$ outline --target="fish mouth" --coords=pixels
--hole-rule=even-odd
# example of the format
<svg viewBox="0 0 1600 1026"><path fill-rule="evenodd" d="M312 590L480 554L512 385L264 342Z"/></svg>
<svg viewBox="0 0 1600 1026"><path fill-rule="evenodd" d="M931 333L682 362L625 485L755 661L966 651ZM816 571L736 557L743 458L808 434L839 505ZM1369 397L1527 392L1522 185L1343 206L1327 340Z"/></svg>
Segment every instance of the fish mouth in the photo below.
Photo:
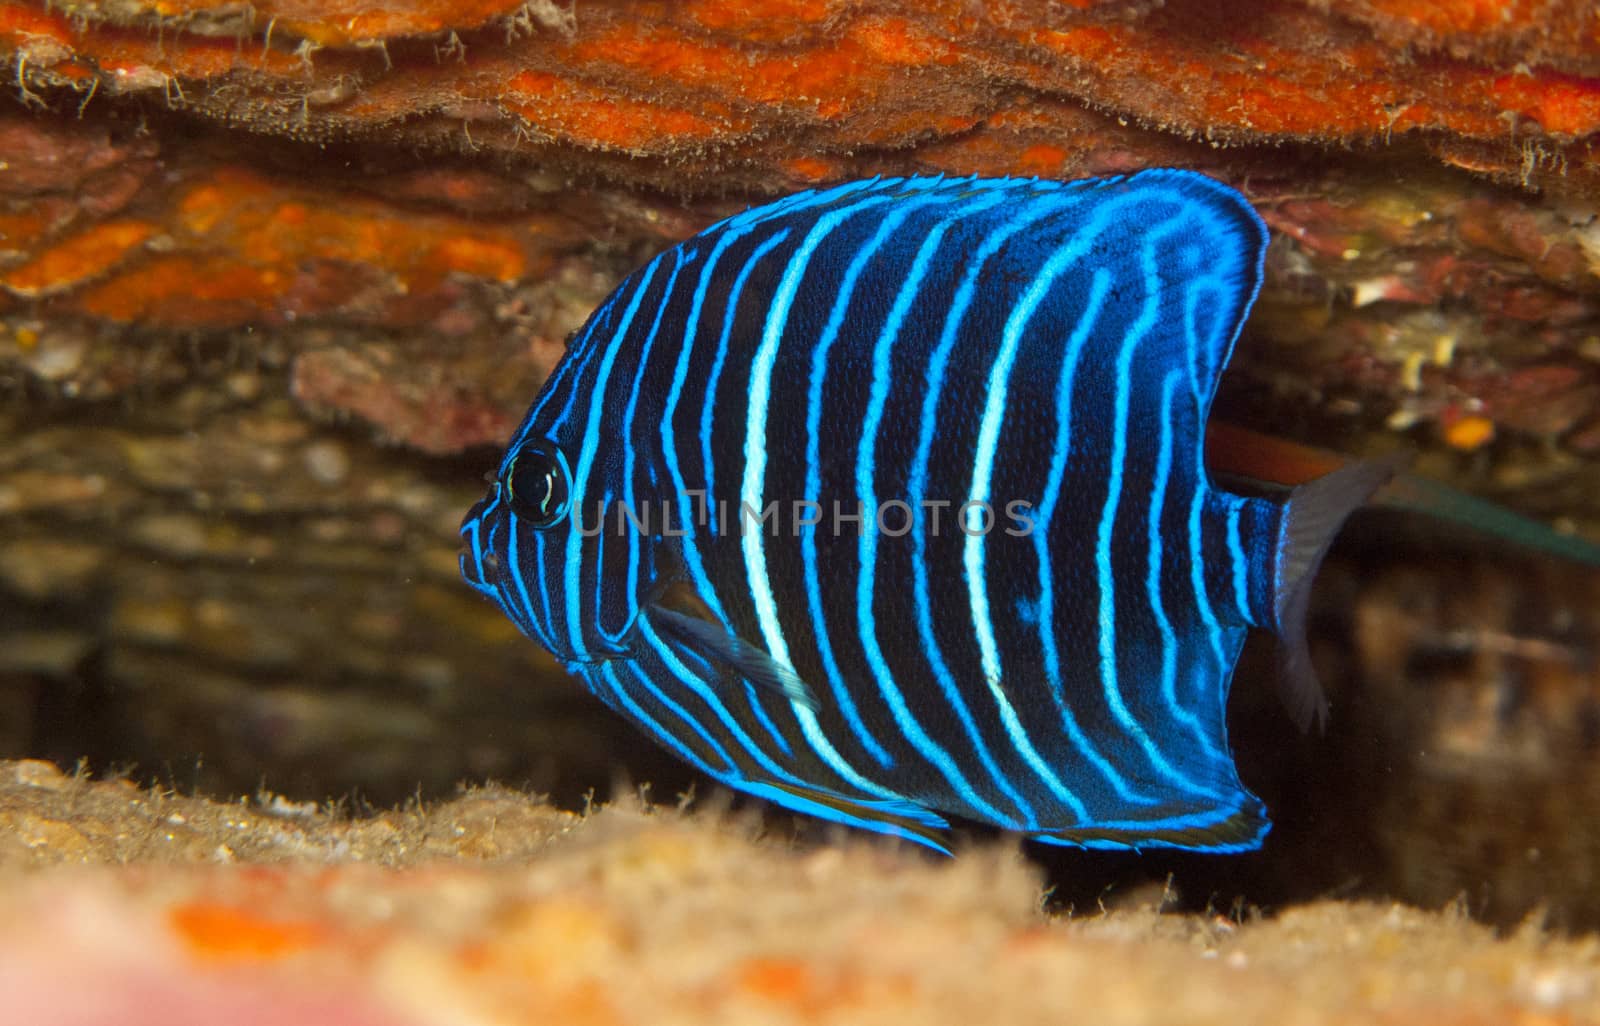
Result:
<svg viewBox="0 0 1600 1026"><path fill-rule="evenodd" d="M500 563L498 555L486 547L487 538L484 529L484 517L494 496L490 496L480 500L471 508L463 519L459 531L464 547L459 557L459 566L463 580L481 594L491 598L497 598L500 573Z"/></svg>
<svg viewBox="0 0 1600 1026"><path fill-rule="evenodd" d="M481 559L469 550L459 554L458 563L463 580L475 590L488 597L495 599L498 595L498 572L497 558L490 554Z"/></svg>
<svg viewBox="0 0 1600 1026"><path fill-rule="evenodd" d="M518 586L524 573L543 573L542 566L508 565L501 554L509 532L517 527L502 507L502 493L498 484L467 511L458 530L462 545L457 559L462 580L480 594L494 602L522 632L545 648L568 670L576 674L594 673L613 662L637 662L642 654L637 649L637 628L647 609L642 603L617 634L609 634L594 624L586 628L580 656L571 645L559 644L550 624L542 621Z"/></svg>

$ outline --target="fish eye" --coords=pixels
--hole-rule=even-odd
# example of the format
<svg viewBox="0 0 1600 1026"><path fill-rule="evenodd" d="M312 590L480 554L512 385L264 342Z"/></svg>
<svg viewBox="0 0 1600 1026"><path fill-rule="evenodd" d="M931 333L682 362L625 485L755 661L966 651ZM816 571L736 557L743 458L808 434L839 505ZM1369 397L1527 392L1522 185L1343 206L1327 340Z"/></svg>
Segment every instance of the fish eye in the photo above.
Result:
<svg viewBox="0 0 1600 1026"><path fill-rule="evenodd" d="M503 476L504 487L508 505L515 515L541 531L552 526L566 515L570 504L570 477L565 456L557 446L543 440L526 442L514 455Z"/></svg>

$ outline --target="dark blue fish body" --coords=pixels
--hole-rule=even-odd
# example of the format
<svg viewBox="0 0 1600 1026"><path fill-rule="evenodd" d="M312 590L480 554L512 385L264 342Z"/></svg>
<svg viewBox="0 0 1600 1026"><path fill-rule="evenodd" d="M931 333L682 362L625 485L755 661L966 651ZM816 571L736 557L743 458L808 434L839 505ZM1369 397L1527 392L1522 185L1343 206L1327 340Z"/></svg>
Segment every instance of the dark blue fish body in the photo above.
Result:
<svg viewBox="0 0 1600 1026"><path fill-rule="evenodd" d="M1353 465L1279 500L1235 496L1211 485L1202 462L1203 430L1214 389L1260 281L1266 229L1239 194L1199 174L1160 170L1127 178L1069 183L1006 179L876 179L793 196L742 213L661 254L619 286L582 329L513 439L489 494L464 521L463 574L614 709L712 778L794 809L938 846L946 814L988 822L1046 841L1090 847L1168 846L1233 852L1258 846L1268 827L1261 803L1240 784L1227 742L1225 712L1231 673L1249 627L1275 629L1286 641L1288 697L1303 723L1322 711L1301 633L1308 582L1340 521L1387 475L1383 467Z"/></svg>

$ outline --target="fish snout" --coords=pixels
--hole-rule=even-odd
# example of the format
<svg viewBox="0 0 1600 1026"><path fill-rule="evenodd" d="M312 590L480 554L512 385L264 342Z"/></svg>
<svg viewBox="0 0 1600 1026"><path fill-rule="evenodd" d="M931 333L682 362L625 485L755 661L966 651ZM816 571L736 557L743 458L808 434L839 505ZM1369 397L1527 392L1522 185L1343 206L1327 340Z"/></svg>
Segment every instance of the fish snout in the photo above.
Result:
<svg viewBox="0 0 1600 1026"><path fill-rule="evenodd" d="M464 547L459 559L460 570L463 578L473 588L490 597L495 597L501 564L498 555L486 546L487 534L484 529L484 516L492 500L492 496L481 500L472 507L464 518L459 531Z"/></svg>

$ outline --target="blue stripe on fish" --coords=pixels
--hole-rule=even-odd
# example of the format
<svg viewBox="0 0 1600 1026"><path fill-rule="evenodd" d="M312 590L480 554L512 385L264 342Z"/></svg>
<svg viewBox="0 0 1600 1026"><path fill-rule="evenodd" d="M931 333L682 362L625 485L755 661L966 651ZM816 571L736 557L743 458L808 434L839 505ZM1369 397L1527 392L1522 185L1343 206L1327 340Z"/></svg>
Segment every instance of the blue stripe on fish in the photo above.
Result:
<svg viewBox="0 0 1600 1026"><path fill-rule="evenodd" d="M1258 846L1268 827L1262 806L1237 779L1224 717L1230 680L1247 629L1264 626L1284 637L1291 709L1307 723L1323 708L1301 637L1308 584L1342 518L1388 475L1388 467L1354 464L1277 500L1235 496L1213 487L1202 465L1204 425L1219 376L1259 286L1267 231L1245 201L1228 187L1188 171L1150 171L1128 178L1065 183L1015 179L874 179L794 195L724 220L630 274L580 331L512 440L490 494L463 522L463 574L618 712L713 779L803 813L913 839L941 851L948 816L979 820L1059 845L1240 851Z"/></svg>

